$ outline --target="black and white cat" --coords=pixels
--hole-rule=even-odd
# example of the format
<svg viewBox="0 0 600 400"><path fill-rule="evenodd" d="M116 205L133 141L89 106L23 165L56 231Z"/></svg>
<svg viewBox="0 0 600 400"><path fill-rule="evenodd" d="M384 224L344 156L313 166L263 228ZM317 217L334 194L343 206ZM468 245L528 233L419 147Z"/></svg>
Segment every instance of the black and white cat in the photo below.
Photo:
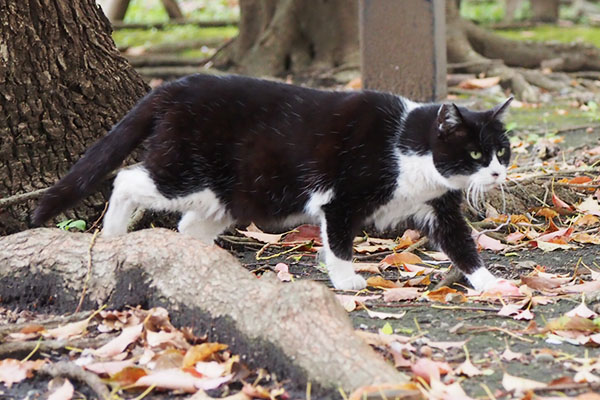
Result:
<svg viewBox="0 0 600 400"><path fill-rule="evenodd" d="M382 229L404 221L425 233L445 252L475 288L482 289L494 283L496 279L485 267L460 210L464 189L479 193L504 182L511 149L501 119L511 99L488 111L478 112L451 104L419 104L395 95L370 91L342 92L317 90L246 77L193 75L157 88L145 97L105 136L92 146L64 177L45 194L35 211L32 222L38 225L68 208L90 193L105 176L120 165L129 153L144 141L147 149L142 165L121 170L114 181L114 188L104 220L103 234L109 236L125 234L131 214L139 207L183 212L178 230L210 244L219 233L234 224L253 222L263 225L284 225L312 219L320 223L326 263L332 283L337 289L362 289L366 281L354 272L352 261L352 240L368 222Z"/></svg>

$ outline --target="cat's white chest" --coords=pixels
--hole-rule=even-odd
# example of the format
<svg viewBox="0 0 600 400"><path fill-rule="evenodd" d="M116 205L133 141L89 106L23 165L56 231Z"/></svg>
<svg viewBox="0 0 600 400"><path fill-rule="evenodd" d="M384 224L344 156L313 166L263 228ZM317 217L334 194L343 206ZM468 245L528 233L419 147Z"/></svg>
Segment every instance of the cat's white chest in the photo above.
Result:
<svg viewBox="0 0 600 400"><path fill-rule="evenodd" d="M466 177L457 176L449 179L441 175L435 166L431 155L412 155L397 154L399 173L395 190L390 201L377 209L371 216L371 220L378 229L382 230L394 226L407 219L412 217L416 222L427 225L432 223L435 218L432 207L427 202L441 196L449 190L460 189L466 181Z"/></svg>

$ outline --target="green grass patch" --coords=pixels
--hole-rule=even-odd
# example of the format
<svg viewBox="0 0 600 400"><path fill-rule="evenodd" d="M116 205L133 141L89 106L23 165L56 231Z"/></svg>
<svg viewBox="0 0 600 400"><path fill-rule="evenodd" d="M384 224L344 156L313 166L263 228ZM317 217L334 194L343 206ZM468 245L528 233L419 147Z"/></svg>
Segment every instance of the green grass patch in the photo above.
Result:
<svg viewBox="0 0 600 400"><path fill-rule="evenodd" d="M547 41L574 42L579 41L591 44L600 47L600 27L575 26L571 27L560 27L552 25L541 25L532 28L520 30L499 30L495 32L500 35L511 39L522 40Z"/></svg>
<svg viewBox="0 0 600 400"><path fill-rule="evenodd" d="M127 29L117 30L113 32L113 38L118 47L131 47L155 45L161 44L176 43L183 41L207 39L224 40L237 36L238 28L233 26L227 27L201 28L194 25L183 25L181 26L170 26L164 29Z"/></svg>
<svg viewBox="0 0 600 400"><path fill-rule="evenodd" d="M188 7L182 7L182 11L186 18L197 20L230 20L239 18L239 7L232 7L229 0L212 0L208 1L187 1ZM168 16L160 0L132 0L125 16L124 21L128 23L138 23L161 22L168 21Z"/></svg>

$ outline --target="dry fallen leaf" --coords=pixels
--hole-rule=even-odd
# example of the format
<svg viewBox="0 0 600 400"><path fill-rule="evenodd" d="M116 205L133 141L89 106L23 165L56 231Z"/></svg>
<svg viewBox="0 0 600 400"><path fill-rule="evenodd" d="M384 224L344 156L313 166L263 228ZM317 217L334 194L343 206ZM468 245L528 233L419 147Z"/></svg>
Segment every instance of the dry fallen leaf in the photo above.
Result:
<svg viewBox="0 0 600 400"><path fill-rule="evenodd" d="M349 400L360 400L372 397L370 395L380 398L388 399L403 398L408 395L417 396L419 395L418 386L414 383L405 383L403 384L382 384L374 386L364 386L357 389L350 395Z"/></svg>
<svg viewBox="0 0 600 400"><path fill-rule="evenodd" d="M199 378L181 370L173 368L151 372L147 375L140 378L135 382L134 386L141 387L155 386L162 389L179 390L190 393L195 393L198 389L207 390L212 390L231 380L232 374L223 377L215 378Z"/></svg>
<svg viewBox="0 0 600 400"><path fill-rule="evenodd" d="M405 264L418 264L423 262L421 258L412 253L408 252L402 252L398 253L394 253L387 256L380 263L385 266L397 266Z"/></svg>
<svg viewBox="0 0 600 400"><path fill-rule="evenodd" d="M431 301L446 303L450 302L454 303L461 302L466 302L467 300L465 296L460 292L454 289L445 286L438 289L431 291L424 296Z"/></svg>
<svg viewBox="0 0 600 400"><path fill-rule="evenodd" d="M315 225L304 224L295 228L283 238L283 243L293 244L304 243L312 241L317 245L322 245L320 233L320 228Z"/></svg>
<svg viewBox="0 0 600 400"><path fill-rule="evenodd" d="M483 89L492 87L500 83L500 77L487 77L485 78L476 78L470 79L460 82L458 86L463 89Z"/></svg>
<svg viewBox="0 0 600 400"><path fill-rule="evenodd" d="M399 286L394 282L386 279L381 276L375 276L373 277L369 277L367 280L367 286L371 287L382 288L396 288Z"/></svg>
<svg viewBox="0 0 600 400"><path fill-rule="evenodd" d="M569 317L574 317L576 316L589 319L597 317L598 315L597 313L589 309L583 301L580 305L565 314Z"/></svg>
<svg viewBox="0 0 600 400"><path fill-rule="evenodd" d="M55 378L50 381L48 385L50 392L46 400L68 400L72 399L74 392L74 388L68 379Z"/></svg>
<svg viewBox="0 0 600 400"><path fill-rule="evenodd" d="M508 391L514 391L517 393L523 393L530 390L546 387L548 384L524 378L513 376L505 372L504 373L502 383L503 387Z"/></svg>
<svg viewBox="0 0 600 400"><path fill-rule="evenodd" d="M384 291L383 296L384 301L389 302L397 301L410 300L416 299L420 297L422 293L422 289L415 287L402 287L400 288L395 288Z"/></svg>
<svg viewBox="0 0 600 400"><path fill-rule="evenodd" d="M481 375L484 373L480 370L480 369L473 365L469 358L467 358L464 362L459 365L454 371L455 374L460 375L464 375L470 377Z"/></svg>
<svg viewBox="0 0 600 400"><path fill-rule="evenodd" d="M133 366L135 360L129 359L128 360L118 361L98 362L94 362L87 364L83 365L84 368L99 375L106 375L111 376L116 374L120 372L127 367Z"/></svg>
<svg viewBox="0 0 600 400"><path fill-rule="evenodd" d="M141 335L143 327L143 324L139 324L131 327L124 328L121 334L107 343L101 347L95 350L93 350L93 354L99 357L111 357L121 353L132 343L136 341Z"/></svg>
<svg viewBox="0 0 600 400"><path fill-rule="evenodd" d="M448 363L444 362L434 361L428 358L419 358L411 367L412 372L417 376L423 378L426 382L439 381L441 375L446 374L452 371L452 369Z"/></svg>
<svg viewBox="0 0 600 400"><path fill-rule="evenodd" d="M367 313L371 318L386 319L401 319L406 313L407 312L398 313L394 313L378 312L367 309Z"/></svg>
<svg viewBox="0 0 600 400"><path fill-rule="evenodd" d="M46 363L46 360L23 361L7 358L0 361L0 381L9 389L12 385L32 376L32 371L37 370Z"/></svg>
<svg viewBox="0 0 600 400"><path fill-rule="evenodd" d="M268 243L273 244L278 243L281 239L285 233L279 234L272 234L266 233L261 230L252 222L246 229L245 231L239 229L236 231L246 237L251 238L263 243Z"/></svg>
<svg viewBox="0 0 600 400"><path fill-rule="evenodd" d="M193 346L188 349L183 359L183 367L189 367L194 366L197 362L206 360L212 356L216 352L227 349L228 347L227 345L219 343L202 343L202 344Z"/></svg>
<svg viewBox="0 0 600 400"><path fill-rule="evenodd" d="M58 339L65 339L84 334L89 324L89 318L81 321L70 323L44 332L43 335L45 337L52 337Z"/></svg>

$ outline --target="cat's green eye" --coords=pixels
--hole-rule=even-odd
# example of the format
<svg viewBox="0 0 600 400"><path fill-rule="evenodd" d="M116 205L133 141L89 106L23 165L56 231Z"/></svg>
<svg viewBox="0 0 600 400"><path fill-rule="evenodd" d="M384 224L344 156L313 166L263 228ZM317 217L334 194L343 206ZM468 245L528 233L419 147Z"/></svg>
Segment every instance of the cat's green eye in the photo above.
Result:
<svg viewBox="0 0 600 400"><path fill-rule="evenodd" d="M496 154L497 154L498 157L502 157L505 154L506 150L507 149L503 148L499 150L498 150Z"/></svg>
<svg viewBox="0 0 600 400"><path fill-rule="evenodd" d="M473 158L475 160L481 159L482 157L482 153L478 151L472 151L469 153L472 159Z"/></svg>

